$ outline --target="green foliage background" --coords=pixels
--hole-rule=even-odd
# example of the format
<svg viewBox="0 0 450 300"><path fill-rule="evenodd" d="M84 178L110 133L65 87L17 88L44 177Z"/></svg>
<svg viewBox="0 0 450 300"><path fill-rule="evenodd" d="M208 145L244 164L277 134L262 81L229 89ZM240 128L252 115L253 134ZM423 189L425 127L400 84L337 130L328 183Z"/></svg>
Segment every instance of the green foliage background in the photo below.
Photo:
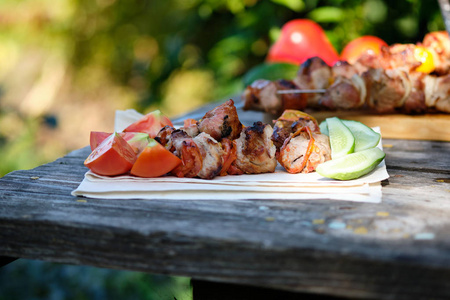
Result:
<svg viewBox="0 0 450 300"><path fill-rule="evenodd" d="M88 145L89 131L94 130L112 131L115 109L135 108L144 113L158 108L171 117L175 116L204 103L223 98L243 90L242 76L253 67L263 62L269 48L276 39L283 23L296 18L309 18L321 24L334 47L340 52L347 42L361 35L377 35L389 43L417 43L427 32L445 29L437 2L430 0L206 0L21 0L1 0L0 5L0 158L0 176L17 169L30 168L52 160L70 151Z"/></svg>

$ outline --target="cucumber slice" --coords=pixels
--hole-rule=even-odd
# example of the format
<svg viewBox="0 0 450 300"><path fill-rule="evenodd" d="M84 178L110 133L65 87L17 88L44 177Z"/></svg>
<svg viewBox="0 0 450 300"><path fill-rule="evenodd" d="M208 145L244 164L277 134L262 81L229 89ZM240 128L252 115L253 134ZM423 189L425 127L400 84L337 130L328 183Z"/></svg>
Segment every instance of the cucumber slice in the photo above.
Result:
<svg viewBox="0 0 450 300"><path fill-rule="evenodd" d="M369 173L385 158L385 153L378 148L371 148L358 152L352 153L337 159L330 160L321 164L316 168L316 172L322 176L340 180L350 180L358 178Z"/></svg>
<svg viewBox="0 0 450 300"><path fill-rule="evenodd" d="M326 135L329 136L329 133L327 124L326 120L324 121L322 121L319 125L319 126L321 133Z"/></svg>
<svg viewBox="0 0 450 300"><path fill-rule="evenodd" d="M350 120L341 120L350 130L355 138L355 146L354 151L356 152L372 148L377 146L380 140L381 135L369 127L358 121Z"/></svg>
<svg viewBox="0 0 450 300"><path fill-rule="evenodd" d="M354 152L355 143L355 139L351 131L344 124L340 119L336 117L326 119L329 135L331 150L331 155L332 159L338 158Z"/></svg>

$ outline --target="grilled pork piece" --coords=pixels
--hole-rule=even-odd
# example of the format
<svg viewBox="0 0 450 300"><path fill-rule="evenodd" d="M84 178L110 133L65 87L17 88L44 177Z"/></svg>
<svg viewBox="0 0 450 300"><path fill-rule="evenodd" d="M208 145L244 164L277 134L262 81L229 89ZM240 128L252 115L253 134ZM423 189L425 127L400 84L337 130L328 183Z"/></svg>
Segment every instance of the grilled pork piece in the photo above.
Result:
<svg viewBox="0 0 450 300"><path fill-rule="evenodd" d="M308 173L314 171L319 164L331 159L331 150L328 137L320 133L314 133L310 131L309 127L304 127L293 134L285 141L279 152L278 159L279 163L290 173Z"/></svg>
<svg viewBox="0 0 450 300"><path fill-rule="evenodd" d="M364 82L359 75L355 74L351 78L347 78L342 76L336 78L336 79L319 100L319 104L323 107L330 109L344 109L348 110L362 107L364 105L366 97L366 87Z"/></svg>
<svg viewBox="0 0 450 300"><path fill-rule="evenodd" d="M271 139L273 131L272 127L270 125L259 122L255 122L252 126L244 128L239 138L235 140L236 146L236 151L237 159L232 163L232 167L243 173L250 174L267 173L274 172L277 164L276 155L276 148Z"/></svg>
<svg viewBox="0 0 450 300"><path fill-rule="evenodd" d="M410 72L408 76L410 81L411 86L411 90L402 107L400 108L402 113L411 114L421 114L427 112L428 108L425 101L425 87L424 78L429 75L424 74L426 73L416 72Z"/></svg>
<svg viewBox="0 0 450 300"><path fill-rule="evenodd" d="M431 107L443 112L450 113L450 74L444 76L426 76L424 80L425 84L425 102L427 107Z"/></svg>
<svg viewBox="0 0 450 300"><path fill-rule="evenodd" d="M327 91L319 99L319 106L331 109L350 109L359 108L365 103L366 91L364 82L360 76L359 76L357 68L345 61L338 61L331 69L332 74L330 79L331 85L327 87Z"/></svg>
<svg viewBox="0 0 450 300"><path fill-rule="evenodd" d="M224 138L235 139L239 136L242 129L242 125L238 117L237 111L234 105L234 101L230 99L226 102L216 107L210 111L206 113L203 117L198 123L198 128L199 132L203 132L208 133L211 137L220 142Z"/></svg>
<svg viewBox="0 0 450 300"><path fill-rule="evenodd" d="M331 68L331 78L330 82L336 79L337 78L345 78L350 79L355 75L359 75L358 69L353 65L352 65L346 61L337 61Z"/></svg>
<svg viewBox="0 0 450 300"><path fill-rule="evenodd" d="M445 31L439 31L426 34L423 40L423 46L427 48L432 54L435 68L435 73L438 75L445 75L449 73L450 69L450 41L448 33Z"/></svg>
<svg viewBox="0 0 450 300"><path fill-rule="evenodd" d="M296 77L295 77L293 81L296 86L300 89L325 89L329 87L332 77L332 73L331 69L321 58L317 57L312 57L304 62L300 67ZM315 107L319 106L319 100L322 94L314 93L305 94L307 105L309 107ZM297 109L301 110L305 108L299 107L290 107L293 109Z"/></svg>
<svg viewBox="0 0 450 300"><path fill-rule="evenodd" d="M381 69L370 69L362 75L367 89L367 103L369 107L380 113L393 113L397 109L403 106L411 91L411 84L408 76L405 71L397 69L391 69L387 70Z"/></svg>
<svg viewBox="0 0 450 300"><path fill-rule="evenodd" d="M281 90L298 89L298 87L291 81L281 79L281 80L272 81L260 79L254 82L245 89L241 97L244 102L244 110L250 109L264 111L273 114L280 114L286 109L297 107L306 107L306 97L302 94L291 93L289 94L277 94L277 91Z"/></svg>
<svg viewBox="0 0 450 300"><path fill-rule="evenodd" d="M383 68L383 64L379 57L379 56L372 52L366 51L358 58L354 64L354 66L358 72L358 74L362 74L370 69L374 69Z"/></svg>
<svg viewBox="0 0 450 300"><path fill-rule="evenodd" d="M202 167L198 173L197 176L204 179L211 179L218 175L222 168L223 163L222 159L224 154L221 144L214 139L208 134L204 132L202 132L193 139L197 145L200 151L202 158Z"/></svg>
<svg viewBox="0 0 450 300"><path fill-rule="evenodd" d="M414 71L418 67L422 64L416 57L415 52L418 45L412 44L394 44L388 47L381 47L381 53L379 58L382 65L383 69L402 69L408 72Z"/></svg>

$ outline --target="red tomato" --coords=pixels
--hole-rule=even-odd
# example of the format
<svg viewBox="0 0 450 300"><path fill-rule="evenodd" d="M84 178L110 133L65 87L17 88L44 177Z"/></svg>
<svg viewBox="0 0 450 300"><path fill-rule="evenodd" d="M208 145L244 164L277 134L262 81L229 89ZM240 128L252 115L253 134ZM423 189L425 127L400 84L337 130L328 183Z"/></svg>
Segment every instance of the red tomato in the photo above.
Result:
<svg viewBox="0 0 450 300"><path fill-rule="evenodd" d="M343 50L341 54L341 59L346 61L351 64L355 63L360 56L365 53L369 53L369 54L377 56L381 53L381 46L388 46L386 42L379 38L375 36L363 36L353 40L346 45Z"/></svg>
<svg viewBox="0 0 450 300"><path fill-rule="evenodd" d="M91 151L92 151L100 145L102 141L103 141L107 138L112 135L112 133L95 131L91 131L90 134L90 143Z"/></svg>
<svg viewBox="0 0 450 300"><path fill-rule="evenodd" d="M157 135L161 128L165 126L173 126L173 125L169 118L162 114L159 110L156 110L147 114L137 121L133 123L123 130L125 132L143 132L149 134L150 137L153 138Z"/></svg>
<svg viewBox="0 0 450 300"><path fill-rule="evenodd" d="M139 155L130 172L131 174L136 176L149 178L152 177L158 177L166 174L171 171L182 162L180 159L165 148L154 139L150 139L150 141L147 146Z"/></svg>
<svg viewBox="0 0 450 300"><path fill-rule="evenodd" d="M118 134L112 134L97 147L92 152L84 162L85 166L89 168L93 172L102 175L111 176L123 174L130 170L136 160L136 154L130 145Z"/></svg>
<svg viewBox="0 0 450 300"><path fill-rule="evenodd" d="M297 64L301 64L309 58L318 56L324 60L327 64L331 66L339 60L339 56L323 30L317 23L307 19L296 19L288 22L282 27L280 37L270 49L266 60L269 62L284 62Z"/></svg>
<svg viewBox="0 0 450 300"><path fill-rule="evenodd" d="M134 132L120 132L119 135L132 147L136 154L140 152L147 146L149 137L148 133ZM112 133L93 131L91 131L90 136L90 146L92 151L107 138L112 135Z"/></svg>

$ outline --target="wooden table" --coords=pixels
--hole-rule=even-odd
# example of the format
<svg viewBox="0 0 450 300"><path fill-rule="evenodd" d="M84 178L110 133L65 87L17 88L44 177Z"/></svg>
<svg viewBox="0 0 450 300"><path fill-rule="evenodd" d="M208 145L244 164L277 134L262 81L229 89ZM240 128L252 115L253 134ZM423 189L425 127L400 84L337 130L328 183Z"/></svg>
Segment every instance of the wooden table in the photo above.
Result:
<svg viewBox="0 0 450 300"><path fill-rule="evenodd" d="M77 198L70 195L82 180L86 169L82 163L90 152L87 146L54 161L31 170L14 171L0 179L0 256L25 258L72 264L78 264L164 274L188 276L198 280L222 283L231 283L286 291L365 299L450 299L450 146L449 142L383 139L387 168L391 178L382 182L383 201L379 204L374 204L323 200L305 201L265 200L231 201L212 201L114 200ZM246 124L264 118L260 113L238 111L242 122ZM216 104L212 104L183 117L197 117ZM231 288L225 284L228 294Z"/></svg>

